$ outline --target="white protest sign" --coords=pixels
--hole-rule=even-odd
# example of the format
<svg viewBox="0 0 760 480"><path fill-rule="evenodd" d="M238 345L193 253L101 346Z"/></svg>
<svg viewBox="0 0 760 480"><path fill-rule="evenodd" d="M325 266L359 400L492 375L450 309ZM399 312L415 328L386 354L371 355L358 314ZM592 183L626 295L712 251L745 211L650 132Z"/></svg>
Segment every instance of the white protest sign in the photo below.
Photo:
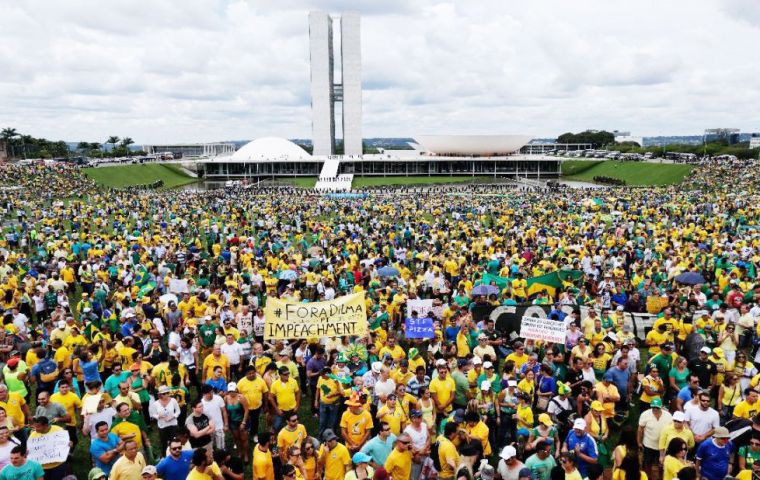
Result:
<svg viewBox="0 0 760 480"><path fill-rule="evenodd" d="M410 299L406 301L407 305L407 310L406 314L407 318L411 317L412 310L418 312L418 318L422 318L427 317L429 311L433 310L433 299Z"/></svg>
<svg viewBox="0 0 760 480"><path fill-rule="evenodd" d="M521 327L519 336L523 338L558 343L564 343L566 334L564 322L544 318L540 318L528 316L523 316L521 323Z"/></svg>
<svg viewBox="0 0 760 480"><path fill-rule="evenodd" d="M67 430L63 430L45 434L39 437L31 438L27 439L28 458L37 462L42 465L55 463L66 462L69 452L69 444L70 438Z"/></svg>
<svg viewBox="0 0 760 480"><path fill-rule="evenodd" d="M188 279L170 279L169 290L172 293L189 293Z"/></svg>

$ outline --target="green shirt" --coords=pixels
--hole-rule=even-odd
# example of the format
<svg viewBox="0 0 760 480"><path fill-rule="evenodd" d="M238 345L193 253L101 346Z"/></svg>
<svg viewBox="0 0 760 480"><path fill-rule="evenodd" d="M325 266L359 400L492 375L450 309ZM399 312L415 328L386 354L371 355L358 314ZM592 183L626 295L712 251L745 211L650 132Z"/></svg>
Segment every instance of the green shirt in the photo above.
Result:
<svg viewBox="0 0 760 480"><path fill-rule="evenodd" d="M455 398L454 402L458 405L466 405L468 401L469 383L467 378L465 374L458 370L455 370L451 375L455 383L456 388L455 393Z"/></svg>
<svg viewBox="0 0 760 480"><path fill-rule="evenodd" d="M215 331L217 327L215 324L206 324L204 323L198 327L201 339L205 347L213 347L215 342L216 336Z"/></svg>

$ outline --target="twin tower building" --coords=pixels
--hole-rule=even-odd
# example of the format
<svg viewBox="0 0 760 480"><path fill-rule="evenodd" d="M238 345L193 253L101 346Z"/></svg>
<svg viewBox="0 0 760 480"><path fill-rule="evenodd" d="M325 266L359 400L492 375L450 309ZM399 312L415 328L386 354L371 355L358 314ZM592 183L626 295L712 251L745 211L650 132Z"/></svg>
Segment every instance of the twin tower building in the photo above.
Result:
<svg viewBox="0 0 760 480"><path fill-rule="evenodd" d="M336 104L340 103L342 108L341 114L344 152L344 156L362 156L362 99L360 17L358 13L351 12L343 13L339 19L334 19L340 28L340 49L338 53L340 66L340 80L336 82L335 53L333 46L333 18L325 12L314 11L309 14L309 21L313 146L313 155L336 155L335 115Z"/></svg>

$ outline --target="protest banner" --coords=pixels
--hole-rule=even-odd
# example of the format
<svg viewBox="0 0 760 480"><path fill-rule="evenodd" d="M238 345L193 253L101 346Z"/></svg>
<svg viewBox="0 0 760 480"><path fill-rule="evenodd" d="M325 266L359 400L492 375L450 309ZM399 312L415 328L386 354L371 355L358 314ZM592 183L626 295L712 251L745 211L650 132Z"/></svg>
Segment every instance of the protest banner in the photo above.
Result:
<svg viewBox="0 0 760 480"><path fill-rule="evenodd" d="M494 322L497 330L507 335L513 332L518 333L521 328L522 319L525 317L548 318L553 307L549 305L525 305L500 306L493 309L489 316ZM643 341L651 328L657 316L645 313L637 313L625 312L624 319L624 325L630 325L635 336ZM587 317L590 307L565 305L560 308L564 313L569 314L573 312L577 312L579 321ZM601 311L597 309L597 314Z"/></svg>
<svg viewBox="0 0 760 480"><path fill-rule="evenodd" d="M421 338L434 338L435 334L434 333L433 319L429 317L416 318L410 317L405 318L405 336L410 339Z"/></svg>
<svg viewBox="0 0 760 480"><path fill-rule="evenodd" d="M361 336L366 334L368 329L367 315L363 292L359 292L329 301L304 303L300 302L290 302L275 298L268 298L265 310L265 325L264 338L268 340L289 339L303 339L338 336Z"/></svg>
<svg viewBox="0 0 760 480"><path fill-rule="evenodd" d="M174 293L189 293L188 279L170 279L169 292Z"/></svg>
<svg viewBox="0 0 760 480"><path fill-rule="evenodd" d="M523 338L543 341L564 344L566 335L566 330L564 322L551 319L528 316L522 318L521 327L519 336Z"/></svg>
<svg viewBox="0 0 760 480"><path fill-rule="evenodd" d="M65 462L69 453L69 433L65 430L44 434L43 436L27 439L28 458L37 462L43 465L47 464Z"/></svg>
<svg viewBox="0 0 760 480"><path fill-rule="evenodd" d="M427 316L429 311L433 310L433 299L410 299L406 301L407 309L406 316L411 318L412 311L416 311L418 313L418 317L422 318Z"/></svg>

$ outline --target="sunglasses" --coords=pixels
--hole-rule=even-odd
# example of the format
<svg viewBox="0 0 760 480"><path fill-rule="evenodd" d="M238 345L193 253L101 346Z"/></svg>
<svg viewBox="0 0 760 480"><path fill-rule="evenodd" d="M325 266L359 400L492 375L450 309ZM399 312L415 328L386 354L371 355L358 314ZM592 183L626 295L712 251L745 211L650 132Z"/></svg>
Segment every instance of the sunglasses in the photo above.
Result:
<svg viewBox="0 0 760 480"><path fill-rule="evenodd" d="M180 451L182 447L171 447L170 450L173 451Z"/></svg>
<svg viewBox="0 0 760 480"><path fill-rule="evenodd" d="M400 441L398 442L404 445L408 445L412 442L410 441Z"/></svg>

